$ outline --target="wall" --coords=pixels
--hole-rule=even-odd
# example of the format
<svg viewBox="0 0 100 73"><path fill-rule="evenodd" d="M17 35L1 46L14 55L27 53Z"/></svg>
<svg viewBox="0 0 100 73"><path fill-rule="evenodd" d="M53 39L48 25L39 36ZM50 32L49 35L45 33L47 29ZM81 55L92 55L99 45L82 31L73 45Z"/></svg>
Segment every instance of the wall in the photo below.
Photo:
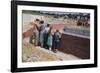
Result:
<svg viewBox="0 0 100 73"><path fill-rule="evenodd" d="M61 48L59 50L66 53L74 55L82 59L89 59L90 57L90 44L89 46L90 42L90 39L81 37L74 36L66 34L62 34L61 41Z"/></svg>
<svg viewBox="0 0 100 73"><path fill-rule="evenodd" d="M10 42L11 44L10 40L11 42L10 35L11 33L10 28L11 30L10 21L11 14L10 11L10 0L0 0L0 73L10 73L10 56L11 52L9 51L11 51L10 44L11 46ZM91 68L77 69L62 70L49 71L35 72L34 73L100 73L100 66L98 68ZM98 12L99 13L98 16L99 16L98 19L100 19L100 4L100 0L34 0L37 1L42 1L55 2L68 3L83 4L89 4L98 5L99 6L98 9L99 9ZM100 45L98 45L98 56L100 56ZM99 66L100 64L100 57L98 57L99 59L98 58ZM99 27L98 31L100 31L100 25L98 25L98 29ZM97 40L99 40L98 43L100 43L100 38ZM34 72L24 72L27 73L32 73ZM100 33L99 32L98 37L100 37ZM100 21L97 23L100 24Z"/></svg>

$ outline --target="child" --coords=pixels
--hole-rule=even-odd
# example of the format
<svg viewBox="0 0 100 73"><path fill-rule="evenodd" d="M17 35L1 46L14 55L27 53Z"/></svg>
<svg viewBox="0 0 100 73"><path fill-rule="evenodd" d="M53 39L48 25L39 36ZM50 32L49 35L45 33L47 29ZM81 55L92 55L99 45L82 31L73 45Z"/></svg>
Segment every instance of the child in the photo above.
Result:
<svg viewBox="0 0 100 73"><path fill-rule="evenodd" d="M54 34L54 39L53 37L54 45L54 52L57 52L57 48L58 50L60 48L60 44L61 34L58 29L57 31L56 29L56 32Z"/></svg>
<svg viewBox="0 0 100 73"><path fill-rule="evenodd" d="M50 51L51 51L53 39L51 31L52 28L50 28L50 29L47 40L47 45Z"/></svg>

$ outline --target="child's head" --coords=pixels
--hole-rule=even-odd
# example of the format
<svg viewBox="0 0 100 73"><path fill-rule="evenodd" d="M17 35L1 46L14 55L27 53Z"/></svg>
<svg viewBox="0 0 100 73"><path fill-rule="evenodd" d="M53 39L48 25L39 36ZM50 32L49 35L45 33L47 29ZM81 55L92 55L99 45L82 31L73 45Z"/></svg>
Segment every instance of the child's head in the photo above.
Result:
<svg viewBox="0 0 100 73"><path fill-rule="evenodd" d="M57 32L59 32L58 28L56 31Z"/></svg>
<svg viewBox="0 0 100 73"><path fill-rule="evenodd" d="M50 24L47 24L47 27L50 27Z"/></svg>

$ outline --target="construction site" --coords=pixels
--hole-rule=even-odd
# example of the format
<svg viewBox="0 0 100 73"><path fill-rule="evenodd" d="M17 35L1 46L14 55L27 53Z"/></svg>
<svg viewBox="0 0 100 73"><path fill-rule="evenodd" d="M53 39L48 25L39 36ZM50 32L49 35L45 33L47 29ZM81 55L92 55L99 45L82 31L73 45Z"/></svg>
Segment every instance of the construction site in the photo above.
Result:
<svg viewBox="0 0 100 73"><path fill-rule="evenodd" d="M54 12L38 11L30 11L24 10L22 13L22 28L23 34L22 32L23 37L22 44L23 42L22 47L22 62L32 62L49 61L62 61L67 60L65 61L70 60L79 60L90 59L90 15L87 13L79 13L75 12L77 13L68 12L64 13L66 12ZM37 18L41 20L44 20L45 24L50 23L54 31L58 29L62 33L61 40L61 47L59 48L57 53L54 53L51 49L51 51L44 48L42 48L39 46L35 46L29 42L30 38L30 37L33 33L31 22L35 19ZM34 43L34 38L33 41Z"/></svg>

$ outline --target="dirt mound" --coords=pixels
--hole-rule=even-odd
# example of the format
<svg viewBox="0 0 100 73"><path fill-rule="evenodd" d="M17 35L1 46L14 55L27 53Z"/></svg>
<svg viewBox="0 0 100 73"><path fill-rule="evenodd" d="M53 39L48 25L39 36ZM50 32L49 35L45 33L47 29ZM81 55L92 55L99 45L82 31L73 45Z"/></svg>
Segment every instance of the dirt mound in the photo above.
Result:
<svg viewBox="0 0 100 73"><path fill-rule="evenodd" d="M35 47L34 47L31 45L26 46L28 47L24 46L23 49L23 62L32 62L45 61L50 61L61 60L59 57L49 52L47 52L39 49L42 49L38 47L39 48ZM49 53L50 53L50 54L49 55Z"/></svg>

